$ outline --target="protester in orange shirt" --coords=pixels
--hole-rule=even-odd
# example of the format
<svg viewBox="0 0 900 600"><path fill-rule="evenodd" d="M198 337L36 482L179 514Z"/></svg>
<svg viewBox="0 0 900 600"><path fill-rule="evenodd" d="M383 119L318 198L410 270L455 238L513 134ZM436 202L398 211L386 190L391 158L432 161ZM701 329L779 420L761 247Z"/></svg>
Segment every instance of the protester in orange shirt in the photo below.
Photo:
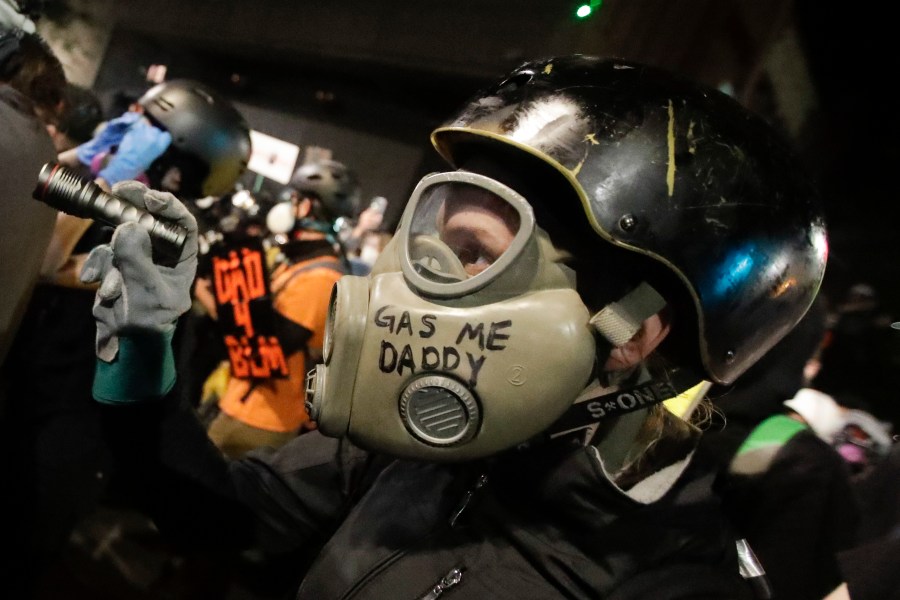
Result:
<svg viewBox="0 0 900 600"><path fill-rule="evenodd" d="M233 359L228 384L218 403L219 413L210 423L208 433L216 445L228 456L238 457L257 447L264 446L278 447L302 432L315 428L304 407L305 375L320 358L330 295L335 283L347 270L334 224L341 217L348 217L358 212L359 186L353 173L343 164L333 161L319 161L302 165L296 170L283 201L272 209L268 222L269 229L285 239L268 282L278 343L285 358L287 374L275 373L270 376L249 372L237 373Z"/></svg>

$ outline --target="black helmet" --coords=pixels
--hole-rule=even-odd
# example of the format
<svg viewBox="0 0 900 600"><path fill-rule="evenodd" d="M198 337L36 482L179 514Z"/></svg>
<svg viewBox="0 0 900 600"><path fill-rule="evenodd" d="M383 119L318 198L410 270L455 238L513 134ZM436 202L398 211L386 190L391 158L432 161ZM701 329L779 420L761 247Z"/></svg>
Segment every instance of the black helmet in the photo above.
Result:
<svg viewBox="0 0 900 600"><path fill-rule="evenodd" d="M297 168L290 181L289 186L301 194L311 195L319 200L323 214L317 215L322 220L333 221L341 217L352 218L356 216L360 208L361 192L356 174L342 163L331 160L323 160L304 164Z"/></svg>
<svg viewBox="0 0 900 600"><path fill-rule="evenodd" d="M187 197L220 196L230 191L247 166L251 149L249 129L243 118L233 105L215 92L199 83L188 80L174 80L156 85L145 93L138 101L152 120L172 135L172 145L151 167L150 171L179 166L182 170L182 193Z"/></svg>
<svg viewBox="0 0 900 600"><path fill-rule="evenodd" d="M479 159L494 157L515 165L523 184L541 192L529 197L540 225L584 265L576 267L580 289L590 277L601 282L607 270L619 269L649 283L669 300L678 324L686 322L681 341L693 357L691 364L713 382L728 384L745 371L800 320L816 296L824 273L827 245L823 217L814 188L790 149L765 121L722 93L650 67L626 61L574 56L525 63L497 85L475 96L457 116L433 132L432 143L453 166L478 170Z"/></svg>

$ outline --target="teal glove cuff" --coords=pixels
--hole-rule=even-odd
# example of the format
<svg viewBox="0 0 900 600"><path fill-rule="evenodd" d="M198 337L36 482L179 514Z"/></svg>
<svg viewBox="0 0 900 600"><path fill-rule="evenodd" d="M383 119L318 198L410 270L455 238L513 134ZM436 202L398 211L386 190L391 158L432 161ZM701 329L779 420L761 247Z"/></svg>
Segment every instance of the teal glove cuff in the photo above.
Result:
<svg viewBox="0 0 900 600"><path fill-rule="evenodd" d="M174 327L171 331L161 332L133 333L127 336L119 336L118 356L110 363L97 358L93 389L93 396L99 402L105 404L125 404L162 397L173 388L176 378L176 373L172 341L174 334Z"/></svg>

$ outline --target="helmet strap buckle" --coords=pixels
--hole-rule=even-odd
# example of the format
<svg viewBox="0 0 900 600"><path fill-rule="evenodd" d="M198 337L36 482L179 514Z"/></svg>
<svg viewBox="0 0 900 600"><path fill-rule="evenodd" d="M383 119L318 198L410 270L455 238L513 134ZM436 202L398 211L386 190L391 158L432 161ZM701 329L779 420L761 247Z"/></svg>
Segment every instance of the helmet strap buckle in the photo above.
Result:
<svg viewBox="0 0 900 600"><path fill-rule="evenodd" d="M619 347L630 341L639 330L646 319L657 313L666 306L666 301L657 291L646 282L644 281L618 301L610 303L593 316L589 322L601 335L615 347Z"/></svg>

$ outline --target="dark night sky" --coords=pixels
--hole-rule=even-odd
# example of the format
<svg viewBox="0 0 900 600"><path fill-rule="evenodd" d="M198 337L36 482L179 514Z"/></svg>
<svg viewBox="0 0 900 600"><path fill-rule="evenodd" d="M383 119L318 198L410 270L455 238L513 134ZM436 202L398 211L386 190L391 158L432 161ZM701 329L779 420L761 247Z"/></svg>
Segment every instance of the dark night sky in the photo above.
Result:
<svg viewBox="0 0 900 600"><path fill-rule="evenodd" d="M831 251L826 280L826 290L836 292L857 281L868 281L880 291L890 312L900 318L900 237L897 232L900 215L895 179L900 157L897 142L900 131L900 115L891 77L900 72L900 56L895 45L896 35L891 20L870 11L850 10L850 5L831 5L811 0L797 1L797 21L807 45L809 61L822 109L802 141L818 178L826 205L831 242Z"/></svg>

